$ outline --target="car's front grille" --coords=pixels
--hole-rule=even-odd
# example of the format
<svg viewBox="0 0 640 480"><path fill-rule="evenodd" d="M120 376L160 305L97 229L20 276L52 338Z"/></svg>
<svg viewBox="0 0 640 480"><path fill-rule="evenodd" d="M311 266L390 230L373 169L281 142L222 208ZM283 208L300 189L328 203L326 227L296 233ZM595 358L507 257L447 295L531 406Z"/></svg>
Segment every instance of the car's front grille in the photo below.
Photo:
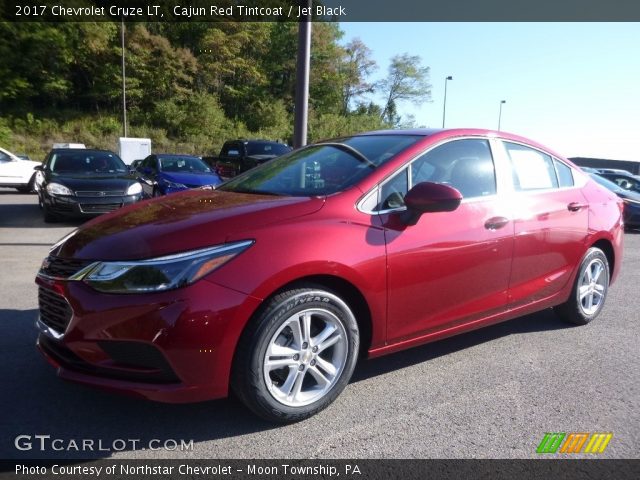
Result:
<svg viewBox="0 0 640 480"><path fill-rule="evenodd" d="M40 313L40 319L44 324L61 334L64 333L72 317L72 310L69 304L63 297L52 291L39 286L38 297Z"/></svg>
<svg viewBox="0 0 640 480"><path fill-rule="evenodd" d="M94 204L85 204L81 203L80 206L81 211L85 213L107 213L116 210L122 206L122 203L116 203Z"/></svg>
<svg viewBox="0 0 640 480"><path fill-rule="evenodd" d="M75 194L79 197L120 197L125 195L125 191L76 191Z"/></svg>
<svg viewBox="0 0 640 480"><path fill-rule="evenodd" d="M41 273L50 277L63 278L68 278L94 262L87 260L72 259L50 256L49 256L44 263Z"/></svg>

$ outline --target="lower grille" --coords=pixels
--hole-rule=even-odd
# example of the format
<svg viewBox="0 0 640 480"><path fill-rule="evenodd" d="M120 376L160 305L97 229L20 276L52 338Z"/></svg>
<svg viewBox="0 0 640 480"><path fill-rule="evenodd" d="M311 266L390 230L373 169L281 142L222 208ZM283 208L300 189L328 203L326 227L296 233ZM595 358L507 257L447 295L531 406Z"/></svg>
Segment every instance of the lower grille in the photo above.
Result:
<svg viewBox="0 0 640 480"><path fill-rule="evenodd" d="M80 203L80 208L83 213L107 213L116 210L122 206L122 203L117 203L95 204L84 204Z"/></svg>
<svg viewBox="0 0 640 480"><path fill-rule="evenodd" d="M179 383L180 381L168 364L160 352L156 352L163 360L165 367L161 370L155 369L151 371L133 371L99 366L88 363L74 353L62 343L52 340L41 334L38 338L38 343L44 352L64 367L77 372L120 380L154 384L166 384ZM100 342L102 347L104 348L102 344L107 342ZM144 345L135 343L136 346Z"/></svg>
<svg viewBox="0 0 640 480"><path fill-rule="evenodd" d="M113 196L119 197L124 196L126 192L122 191L76 191L76 196L81 197L115 197Z"/></svg>
<svg viewBox="0 0 640 480"><path fill-rule="evenodd" d="M69 304L63 297L52 291L39 286L38 297L40 313L40 319L44 324L61 334L64 333L72 317L72 310Z"/></svg>
<svg viewBox="0 0 640 480"><path fill-rule="evenodd" d="M54 207L55 211L64 212L72 212L73 208L72 204L61 202L55 202Z"/></svg>

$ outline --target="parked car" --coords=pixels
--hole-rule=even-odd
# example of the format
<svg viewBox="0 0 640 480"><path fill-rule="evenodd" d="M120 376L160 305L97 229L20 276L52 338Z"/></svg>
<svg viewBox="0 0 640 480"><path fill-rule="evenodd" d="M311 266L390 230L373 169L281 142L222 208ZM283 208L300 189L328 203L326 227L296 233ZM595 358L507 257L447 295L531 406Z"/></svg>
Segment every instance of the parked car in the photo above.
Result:
<svg viewBox="0 0 640 480"><path fill-rule="evenodd" d="M619 186L620 188L638 193L640 193L640 176L633 175L628 173L622 173L600 172L599 174L603 177L611 181Z"/></svg>
<svg viewBox="0 0 640 480"><path fill-rule="evenodd" d="M640 228L640 193L622 187L618 184L600 174L596 174L590 173L589 175L598 183L614 193L621 198L624 204L623 215L623 219L625 227L631 229Z"/></svg>
<svg viewBox="0 0 640 480"><path fill-rule="evenodd" d="M90 217L113 211L123 206L138 202L142 196L142 188L139 182L129 174L128 168L116 154L110 151L90 149L61 148L52 150L41 166L37 167L41 174L38 190L39 204L43 211L45 222L54 222L64 217Z"/></svg>
<svg viewBox="0 0 640 480"><path fill-rule="evenodd" d="M162 154L154 154L147 157L137 169L138 174L146 196L153 197L164 195L188 189L209 186L214 187L223 182L220 176L215 172L198 157L186 155Z"/></svg>
<svg viewBox="0 0 640 480"><path fill-rule="evenodd" d="M274 422L294 422L308 417L328 406L347 385L359 356L376 357L551 307L566 321L581 325L591 322L602 311L609 287L619 275L623 240L620 200L564 158L529 140L501 132L471 129L419 130L369 132L308 146L254 168L212 190L197 189L153 199L85 224L53 246L39 273L39 347L62 378L166 402L197 401L227 396L230 388L255 413Z"/></svg>
<svg viewBox="0 0 640 480"><path fill-rule="evenodd" d="M207 157L220 175L227 178L235 176L267 161L290 152L292 149L288 145L276 142L264 140L235 140L225 142L218 157Z"/></svg>
<svg viewBox="0 0 640 480"><path fill-rule="evenodd" d="M0 187L12 187L23 193L28 193L34 190L35 182L35 167L42 164L38 162L20 159L20 158L7 150L0 148Z"/></svg>

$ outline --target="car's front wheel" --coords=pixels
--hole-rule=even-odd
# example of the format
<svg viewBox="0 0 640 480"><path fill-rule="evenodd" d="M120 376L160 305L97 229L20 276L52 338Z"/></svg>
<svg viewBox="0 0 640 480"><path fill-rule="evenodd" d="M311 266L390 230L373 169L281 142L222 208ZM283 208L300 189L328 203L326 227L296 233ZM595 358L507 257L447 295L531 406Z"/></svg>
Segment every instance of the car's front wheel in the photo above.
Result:
<svg viewBox="0 0 640 480"><path fill-rule="evenodd" d="M559 316L568 322L580 325L585 325L597 317L603 308L608 290L610 277L610 270L608 260L603 251L593 246L586 253L582 261L570 296L567 302L555 308Z"/></svg>
<svg viewBox="0 0 640 480"><path fill-rule="evenodd" d="M355 318L348 304L337 295L324 289L307 286L283 292L271 299L246 329L241 339L236 353L232 375L232 388L241 400L254 412L267 420L284 423L296 422L312 416L332 403L346 386L354 370L359 349L359 329Z"/></svg>

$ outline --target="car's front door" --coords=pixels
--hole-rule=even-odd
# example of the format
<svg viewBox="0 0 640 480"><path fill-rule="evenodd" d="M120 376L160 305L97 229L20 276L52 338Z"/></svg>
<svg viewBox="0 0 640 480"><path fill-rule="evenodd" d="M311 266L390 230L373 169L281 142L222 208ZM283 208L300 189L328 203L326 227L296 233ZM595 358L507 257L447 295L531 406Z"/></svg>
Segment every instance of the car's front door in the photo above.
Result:
<svg viewBox="0 0 640 480"><path fill-rule="evenodd" d="M497 176L489 140L482 138L467 138L447 142L428 151L380 187L378 211L385 228L387 255L388 301L387 341L392 344L412 337L427 335L433 331L468 323L503 312L507 304L507 293L512 257L514 228L509 206L500 201L500 185L504 180ZM411 186L424 181L446 183L458 189L463 195L462 203L455 211L423 214L415 226L406 226L399 220L403 206L403 196Z"/></svg>

